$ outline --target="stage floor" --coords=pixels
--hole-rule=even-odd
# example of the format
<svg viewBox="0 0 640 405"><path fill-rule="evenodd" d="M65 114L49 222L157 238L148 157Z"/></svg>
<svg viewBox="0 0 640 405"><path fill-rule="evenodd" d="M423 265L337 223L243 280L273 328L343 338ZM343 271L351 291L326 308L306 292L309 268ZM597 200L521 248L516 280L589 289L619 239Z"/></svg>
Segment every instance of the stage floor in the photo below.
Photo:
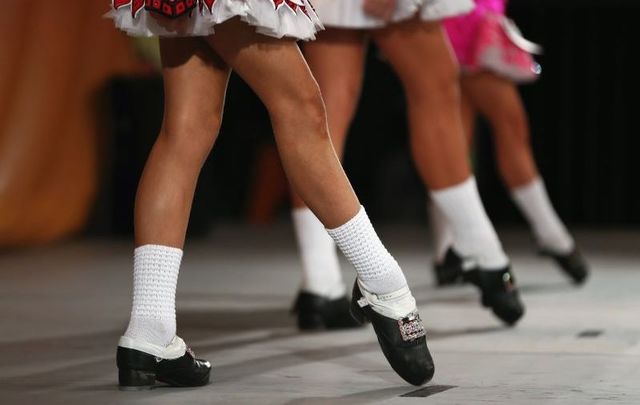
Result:
<svg viewBox="0 0 640 405"><path fill-rule="evenodd" d="M537 257L524 231L500 232L512 259L528 310L524 320L514 329L505 328L479 306L477 293L470 287L437 290L433 289L426 229L405 227L383 228L380 233L405 270L419 304L436 364L436 378L424 388L408 386L386 365L371 328L347 332L312 334L298 334L289 310L298 282L298 263L294 242L287 226L265 229L219 227L209 238L188 244L178 290L178 331L199 355L215 365L211 385L197 389L156 389L145 392L119 392L116 385L115 348L120 333L124 330L130 309L131 251L128 241L97 240L70 242L50 247L0 253L0 404L227 404L361 404L376 403L409 404L460 404L483 403L518 404L640 404L640 233L626 231L578 232L578 238L595 271L585 287L573 288L548 260ZM345 264L345 278L351 282L355 273Z"/></svg>

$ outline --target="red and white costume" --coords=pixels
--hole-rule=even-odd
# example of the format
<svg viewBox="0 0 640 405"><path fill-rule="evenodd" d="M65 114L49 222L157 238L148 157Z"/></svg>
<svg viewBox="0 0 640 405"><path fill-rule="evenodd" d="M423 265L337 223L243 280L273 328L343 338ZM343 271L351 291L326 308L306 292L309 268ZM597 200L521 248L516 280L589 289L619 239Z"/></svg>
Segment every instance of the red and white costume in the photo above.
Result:
<svg viewBox="0 0 640 405"><path fill-rule="evenodd" d="M314 0L314 5L322 23L328 27L362 29L368 29L384 27L389 22L367 15L363 10L364 0ZM424 21L437 21L448 17L465 14L474 9L474 0L397 0L396 10L390 22L396 22L409 19L417 15Z"/></svg>
<svg viewBox="0 0 640 405"><path fill-rule="evenodd" d="M188 0L196 6L188 13L181 17L180 29L176 31L171 30L159 23L145 6L145 0L112 0L112 9L106 16L113 19L116 27L134 36L206 36L214 33L216 25L235 17L239 17L248 24L256 27L257 32L269 36L278 38L287 37L304 40L314 39L317 31L322 29L322 25L315 12L308 0ZM146 0L147 4L154 0Z"/></svg>

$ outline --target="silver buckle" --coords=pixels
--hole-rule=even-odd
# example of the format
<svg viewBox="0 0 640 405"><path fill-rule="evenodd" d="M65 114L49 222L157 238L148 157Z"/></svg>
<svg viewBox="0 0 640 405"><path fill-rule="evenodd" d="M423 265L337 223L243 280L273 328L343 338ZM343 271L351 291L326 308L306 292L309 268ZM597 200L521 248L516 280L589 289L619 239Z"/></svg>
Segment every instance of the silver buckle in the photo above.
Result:
<svg viewBox="0 0 640 405"><path fill-rule="evenodd" d="M423 324L417 311L414 311L402 319L398 320L399 327L403 341L411 341L417 339L421 337L426 336L426 331Z"/></svg>

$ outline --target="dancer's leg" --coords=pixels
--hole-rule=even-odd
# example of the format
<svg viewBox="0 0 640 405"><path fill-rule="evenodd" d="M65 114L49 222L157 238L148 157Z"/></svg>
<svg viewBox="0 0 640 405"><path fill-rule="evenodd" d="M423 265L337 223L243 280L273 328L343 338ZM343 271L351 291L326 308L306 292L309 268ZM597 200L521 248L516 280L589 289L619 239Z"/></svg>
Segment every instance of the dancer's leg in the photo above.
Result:
<svg viewBox="0 0 640 405"><path fill-rule="evenodd" d="M408 101L412 151L420 174L431 191L431 197L445 215L452 227L455 239L454 246L459 253L474 260L484 269L501 269L508 265L508 261L500 242L480 200L470 168L467 144L463 131L460 114L460 102L458 78L458 69L440 24L411 20L376 31L373 38L387 57L402 81Z"/></svg>
<svg viewBox="0 0 640 405"><path fill-rule="evenodd" d="M361 91L366 52L366 33L358 30L338 29L330 28L320 33L315 41L304 44L303 49L305 58L318 84L324 100L329 131L334 148L338 157L342 158L347 135L356 110ZM296 207L304 206L304 202L296 195L293 201Z"/></svg>
<svg viewBox="0 0 640 405"><path fill-rule="evenodd" d="M468 146L471 151L473 148L474 137L476 128L477 112L468 96L462 87L461 96L461 115L464 132L466 136Z"/></svg>
<svg viewBox="0 0 640 405"><path fill-rule="evenodd" d="M539 175L529 144L529 126L525 110L515 85L507 79L503 79L489 72L483 72L471 75L463 75L461 79L463 92L466 98L480 114L487 118L492 128L494 136L499 170L506 184L510 189L530 183Z"/></svg>
<svg viewBox="0 0 640 405"><path fill-rule="evenodd" d="M329 132L337 155L342 157L346 136L355 111L360 93L364 65L365 45L365 36L363 32L352 30L329 29L320 33L317 39L304 45L305 58L320 87L327 111ZM302 291L332 300L344 297L346 293L335 245L322 224L294 191L292 197L293 205L292 218L302 263ZM300 318L304 316L302 309L299 313ZM314 297L313 302L321 302Z"/></svg>
<svg viewBox="0 0 640 405"><path fill-rule="evenodd" d="M221 121L229 70L223 62L213 53L202 39L185 38L181 39L161 39L161 46L165 95L165 110L161 130L148 159L139 185L135 207L135 245L156 244L182 248L197 179L202 166L216 139Z"/></svg>
<svg viewBox="0 0 640 405"><path fill-rule="evenodd" d="M492 126L494 137L499 170L506 185L510 190L514 201L527 220L543 253L553 258L564 271L577 283L583 283L588 275L588 265L576 247L573 239L553 207L535 163L529 140L529 126L526 111L516 87L512 82L488 72L468 76L463 79L463 92L478 111L488 119Z"/></svg>
<svg viewBox="0 0 640 405"><path fill-rule="evenodd" d="M480 113L487 118L493 129L499 171L514 200L530 224L541 248L564 254L569 253L574 247L573 240L551 204L542 180L539 175L530 145L529 125L526 112L514 83L488 72L465 76L462 80L464 93Z"/></svg>
<svg viewBox="0 0 640 405"><path fill-rule="evenodd" d="M180 338L176 337L175 295L186 229L196 181L202 165L218 134L229 70L225 64L214 55L202 38L183 39L161 39L161 48L165 97L165 113L160 133L146 164L138 190L135 211L135 238L133 302L129 325L119 343L117 358L120 386L127 389L137 389L152 386L157 379L178 386L197 386L207 384L211 367L208 362L196 360Z"/></svg>
<svg viewBox="0 0 640 405"><path fill-rule="evenodd" d="M250 27L237 19L220 25L215 35L208 38L210 45L253 89L265 104L270 114L275 135L285 171L294 189L327 228L341 229L344 225L351 224L350 233L338 239L338 245L355 266L360 280L372 291L378 293L392 292L407 285L405 279L397 263L384 247L373 230L335 154L328 131L324 106L319 89L297 46L293 41L279 40L259 35ZM233 42L225 41L224 38L234 38Z"/></svg>
<svg viewBox="0 0 640 405"><path fill-rule="evenodd" d="M257 36L252 29L236 20L221 25L209 42L219 55L242 76L263 101L270 113L276 138L285 170L293 187L327 228L339 247L357 270L358 282L354 289L352 309L360 319L366 317L372 322L382 349L394 370L412 384L422 384L431 378L434 372L433 363L427 348L424 330L417 313L416 304L398 264L386 250L377 236L364 210L360 205L340 165L329 138L324 107L319 90L295 42L269 39ZM226 42L220 38L234 38L234 43Z"/></svg>
<svg viewBox="0 0 640 405"><path fill-rule="evenodd" d="M433 241L435 260L436 263L443 263L447 252L453 244L454 240L453 231L445 215L439 207L429 198L427 205L429 221L431 229ZM468 144L472 146L475 127L476 115L475 110L463 92L461 95L461 108L463 128L467 136Z"/></svg>
<svg viewBox="0 0 640 405"><path fill-rule="evenodd" d="M145 166L138 190L135 209L135 235L136 245L134 271L134 300L130 323L125 336L162 346L168 344L175 335L175 291L187 224L197 178L202 165L216 138L221 119L224 96L229 70L211 51L202 39L161 39L165 95L165 113L160 133Z"/></svg>
<svg viewBox="0 0 640 405"><path fill-rule="evenodd" d="M439 23L427 23L417 20L411 20L374 31L373 38L389 61L402 81L408 103L412 153L420 174L432 190L438 190L462 183L470 177L471 171L468 162L468 151L461 124L459 104L458 67L451 54Z"/></svg>
<svg viewBox="0 0 640 405"><path fill-rule="evenodd" d="M453 248L449 250L442 265L452 270L454 278L465 269L464 277L478 286L482 293L482 303L493 310L498 317L508 324L516 323L524 313L524 308L513 285L507 257L481 202L475 181L471 174L467 147L461 120L458 75L458 69L449 48L447 40L439 23L426 23L415 19L407 22L392 25L375 33L374 38L393 66L403 83L408 100L412 150L420 173L431 190L431 198L444 214L451 225L454 237ZM465 258L462 262L456 251Z"/></svg>

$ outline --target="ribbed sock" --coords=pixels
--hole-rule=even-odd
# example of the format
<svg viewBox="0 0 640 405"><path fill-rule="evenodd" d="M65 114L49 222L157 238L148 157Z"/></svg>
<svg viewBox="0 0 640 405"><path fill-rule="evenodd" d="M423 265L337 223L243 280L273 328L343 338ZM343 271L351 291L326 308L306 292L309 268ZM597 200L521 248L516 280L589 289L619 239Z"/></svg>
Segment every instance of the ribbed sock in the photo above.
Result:
<svg viewBox="0 0 640 405"><path fill-rule="evenodd" d="M377 294L384 294L397 291L407 285L405 277L397 262L383 245L375 231L363 206L357 215L346 223L337 228L327 231L347 258L355 267L359 280L369 292Z"/></svg>
<svg viewBox="0 0 640 405"><path fill-rule="evenodd" d="M154 245L145 245L135 249L134 253L133 290L133 301L129 325L125 333L126 337L165 347L169 344L176 334L175 295L179 270L183 253L181 249L166 246Z"/></svg>

